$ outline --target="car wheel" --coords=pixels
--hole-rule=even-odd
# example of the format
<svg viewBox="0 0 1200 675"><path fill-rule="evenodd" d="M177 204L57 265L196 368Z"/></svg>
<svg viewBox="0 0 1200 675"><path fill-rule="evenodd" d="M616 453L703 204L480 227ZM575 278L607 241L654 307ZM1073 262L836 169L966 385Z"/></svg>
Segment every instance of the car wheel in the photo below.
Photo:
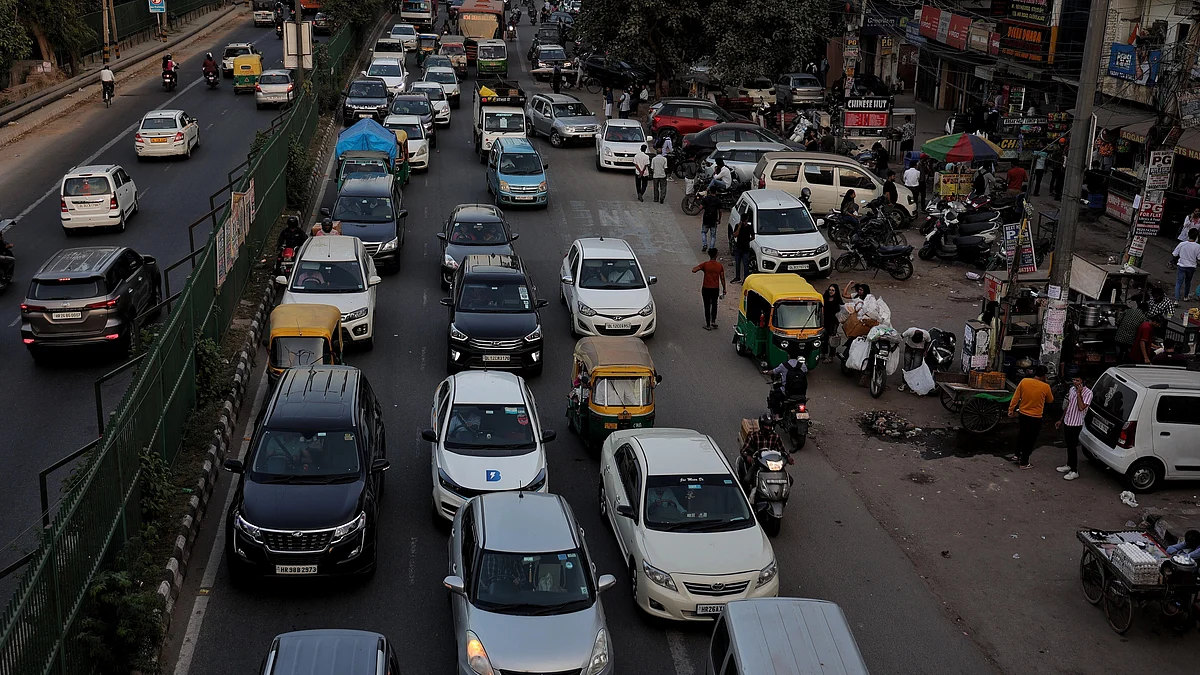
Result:
<svg viewBox="0 0 1200 675"><path fill-rule="evenodd" d="M604 489L603 479L600 479L598 486L598 493L599 511L601 518L607 521L608 515L605 490Z"/></svg>
<svg viewBox="0 0 1200 675"><path fill-rule="evenodd" d="M567 301L563 287L563 285L560 281L560 303L565 306L567 305Z"/></svg>
<svg viewBox="0 0 1200 675"><path fill-rule="evenodd" d="M544 365L544 364L540 362L533 366L526 369L525 376L527 378L534 377L538 377L542 374Z"/></svg>
<svg viewBox="0 0 1200 675"><path fill-rule="evenodd" d="M256 109L261 111L263 109L263 105L261 103L257 102L255 103Z"/></svg>
<svg viewBox="0 0 1200 675"><path fill-rule="evenodd" d="M556 131L552 131L549 138L551 145L556 148L561 148L563 144L563 139L560 134Z"/></svg>
<svg viewBox="0 0 1200 675"><path fill-rule="evenodd" d="M631 580L631 595L635 606L640 606L638 599L638 576L635 562L633 558L631 557L628 564Z"/></svg>
<svg viewBox="0 0 1200 675"><path fill-rule="evenodd" d="M197 134L194 145L193 146L194 149L198 149L200 147L201 143L201 138L198 132Z"/></svg>
<svg viewBox="0 0 1200 675"><path fill-rule="evenodd" d="M253 579L253 576L245 564L238 560L235 553L229 548L227 548L226 561L231 585L239 589L247 589Z"/></svg>
<svg viewBox="0 0 1200 675"><path fill-rule="evenodd" d="M192 152L192 146L188 144L185 148L184 155L184 159L190 159Z"/></svg>
<svg viewBox="0 0 1200 675"><path fill-rule="evenodd" d="M126 219L124 215L122 215L117 226L115 228L118 233L122 233L126 231Z"/></svg>
<svg viewBox="0 0 1200 675"><path fill-rule="evenodd" d="M374 342L373 336L367 338L361 342L361 347L363 351L369 351L373 350Z"/></svg>
<svg viewBox="0 0 1200 675"><path fill-rule="evenodd" d="M1163 470L1160 464L1152 459L1144 458L1133 463L1126 473L1125 478L1129 486L1134 492L1145 493L1155 490L1163 477Z"/></svg>
<svg viewBox="0 0 1200 675"><path fill-rule="evenodd" d="M596 169L603 172L604 168L601 162L600 154L597 152L595 159Z"/></svg>
<svg viewBox="0 0 1200 675"><path fill-rule="evenodd" d="M140 207L138 200L135 193L134 201L132 209L132 213L135 214L139 213Z"/></svg>

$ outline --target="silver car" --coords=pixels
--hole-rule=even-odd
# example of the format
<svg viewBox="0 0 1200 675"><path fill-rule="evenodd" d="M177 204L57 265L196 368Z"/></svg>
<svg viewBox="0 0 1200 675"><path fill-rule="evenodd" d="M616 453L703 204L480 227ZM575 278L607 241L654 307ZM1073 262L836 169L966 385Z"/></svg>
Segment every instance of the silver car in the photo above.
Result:
<svg viewBox="0 0 1200 675"><path fill-rule="evenodd" d="M561 147L568 142L580 142L593 143L599 128L599 121L584 104L574 97L563 94L536 94L527 102L525 112L528 124L535 136L539 134L546 136L553 147Z"/></svg>
<svg viewBox="0 0 1200 675"><path fill-rule="evenodd" d="M810 104L824 102L825 90L818 78L813 73L790 73L780 76L777 83L782 86L790 86L792 91L792 99L794 104Z"/></svg>
<svg viewBox="0 0 1200 675"><path fill-rule="evenodd" d="M293 102L295 94L294 80L289 70L280 69L276 70L266 70L260 75L255 91L255 100L256 108L261 109L265 106L270 105L284 106Z"/></svg>
<svg viewBox="0 0 1200 675"><path fill-rule="evenodd" d="M728 141L717 143L716 149L705 158L704 169L707 175L713 175L715 168L715 161L720 158L740 182L750 181L753 176L755 167L760 159L769 152L788 151L792 149L782 144L754 142L737 142Z"/></svg>
<svg viewBox="0 0 1200 675"><path fill-rule="evenodd" d="M611 675L613 668L612 648L599 593L617 584L613 575L597 576L580 529L567 502L559 495L530 492L508 491L485 494L471 499L455 514L449 542L449 574L443 584L450 590L458 656L455 672L461 675L484 673L578 673L582 675Z"/></svg>

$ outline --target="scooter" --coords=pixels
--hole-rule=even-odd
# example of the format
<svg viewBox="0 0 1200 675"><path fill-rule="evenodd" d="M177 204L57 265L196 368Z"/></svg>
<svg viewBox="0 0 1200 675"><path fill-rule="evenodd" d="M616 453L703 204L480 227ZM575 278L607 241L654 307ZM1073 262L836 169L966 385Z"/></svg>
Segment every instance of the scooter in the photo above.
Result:
<svg viewBox="0 0 1200 675"><path fill-rule="evenodd" d="M207 86L211 89L215 89L219 86L220 82L219 76L216 72L204 73L204 78Z"/></svg>
<svg viewBox="0 0 1200 675"><path fill-rule="evenodd" d="M985 267L990 257L991 243L986 237L977 235L965 236L955 236L950 232L951 226L944 222L939 222L935 228L926 235L925 242L918 252L918 258L928 261L937 258L950 261L958 261L975 265L981 269Z"/></svg>
<svg viewBox="0 0 1200 675"><path fill-rule="evenodd" d="M275 31L278 39L283 39L283 28L282 24L276 24Z"/></svg>
<svg viewBox="0 0 1200 675"><path fill-rule="evenodd" d="M925 361L932 372L947 372L953 363L956 350L956 334L936 328L932 328L928 331L930 336L930 343L925 355Z"/></svg>
<svg viewBox="0 0 1200 675"><path fill-rule="evenodd" d="M165 91L170 92L176 88L177 78L175 71L163 71L162 76L162 83Z"/></svg>
<svg viewBox="0 0 1200 675"><path fill-rule="evenodd" d="M766 534L770 537L777 536L780 532L784 508L790 494L792 479L785 466L793 461L776 450L760 450L755 453L755 467L747 467L744 456L739 455L736 468L739 479L758 520Z"/></svg>
<svg viewBox="0 0 1200 675"><path fill-rule="evenodd" d="M886 384L888 361L899 339L893 329L884 334L877 335L874 340L869 340L869 352L863 363L862 373L867 379L870 393L873 398L879 398L886 389ZM858 338L844 342L842 346L838 348L836 355L841 360L841 370L843 374L849 376L859 371L849 365L849 353L852 345Z"/></svg>
<svg viewBox="0 0 1200 675"><path fill-rule="evenodd" d="M807 396L795 396L786 398L782 403L781 410L773 410L771 405L773 401L770 392L767 398L768 409L775 415L781 429L788 434L793 446L793 451L797 451L804 447L811 420L807 405ZM781 387L782 383L782 377L775 374L771 387L772 392Z"/></svg>
<svg viewBox="0 0 1200 675"><path fill-rule="evenodd" d="M284 276L290 278L293 267L294 268L297 250L293 247L287 246L283 246L278 253L274 276Z"/></svg>

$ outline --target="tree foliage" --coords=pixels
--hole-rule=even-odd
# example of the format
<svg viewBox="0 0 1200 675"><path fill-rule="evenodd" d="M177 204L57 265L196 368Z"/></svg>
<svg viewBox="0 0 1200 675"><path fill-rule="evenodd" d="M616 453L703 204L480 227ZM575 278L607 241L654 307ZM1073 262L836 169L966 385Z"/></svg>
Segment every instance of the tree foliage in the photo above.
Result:
<svg viewBox="0 0 1200 675"><path fill-rule="evenodd" d="M654 68L661 82L685 72L696 59L706 54L706 43L704 28L705 12L713 0L588 0L575 26L591 45L611 58L646 64Z"/></svg>
<svg viewBox="0 0 1200 675"><path fill-rule="evenodd" d="M733 83L759 76L772 77L780 73L799 71L808 63L821 60L828 39L827 4L824 0L713 0L711 10L707 14L706 28L713 46L711 64L724 82Z"/></svg>
<svg viewBox="0 0 1200 675"><path fill-rule="evenodd" d="M23 59L29 55L32 44L28 33L18 20L19 0L0 0L0 72L7 72L12 66L15 61Z"/></svg>
<svg viewBox="0 0 1200 675"><path fill-rule="evenodd" d="M85 0L20 0L18 16L20 23L27 28L37 42L42 58L60 65L59 54L65 55L70 62L74 63L80 56L82 45L95 38L95 32L84 22L83 17L86 12Z"/></svg>
<svg viewBox="0 0 1200 675"><path fill-rule="evenodd" d="M350 25L358 29L366 27L373 23L379 16L384 4L384 0L323 0L321 10L329 16L339 25Z"/></svg>

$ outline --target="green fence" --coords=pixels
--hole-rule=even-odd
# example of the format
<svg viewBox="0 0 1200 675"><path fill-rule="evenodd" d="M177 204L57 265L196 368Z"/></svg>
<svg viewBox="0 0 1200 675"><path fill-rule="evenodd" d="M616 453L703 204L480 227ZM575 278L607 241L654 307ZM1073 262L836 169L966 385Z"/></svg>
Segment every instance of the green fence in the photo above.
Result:
<svg viewBox="0 0 1200 675"><path fill-rule="evenodd" d="M131 0L131 1L115 5L115 12L118 40L126 38L141 31L154 27L157 23L157 17L149 12L149 3L145 0ZM85 54L101 50L102 45L103 31L103 12L97 11L83 15L84 22L93 32L92 38L83 42L81 53ZM216 5L220 3L216 0L167 0L167 13L172 16L184 14L208 5Z"/></svg>
<svg viewBox="0 0 1200 675"><path fill-rule="evenodd" d="M180 450L184 426L197 401L195 347L198 336L219 339L227 329L266 238L286 205L286 180L289 142L294 135L306 146L316 133L319 117L315 91L341 79L345 59L358 41L348 29L326 42L331 68L315 74L294 106L282 117L265 146L255 155L231 191L244 193L253 186L255 211L232 266L218 250L221 232L213 229L203 250L196 253L194 266L155 343L149 349L95 451L90 454L81 480L63 499L0 622L0 675L77 675L91 672L93 666L77 638L88 587L93 577L119 547L139 530L139 451L151 447L172 463ZM227 234L232 226L228 203L218 221ZM218 288L217 267L223 261L230 269Z"/></svg>

